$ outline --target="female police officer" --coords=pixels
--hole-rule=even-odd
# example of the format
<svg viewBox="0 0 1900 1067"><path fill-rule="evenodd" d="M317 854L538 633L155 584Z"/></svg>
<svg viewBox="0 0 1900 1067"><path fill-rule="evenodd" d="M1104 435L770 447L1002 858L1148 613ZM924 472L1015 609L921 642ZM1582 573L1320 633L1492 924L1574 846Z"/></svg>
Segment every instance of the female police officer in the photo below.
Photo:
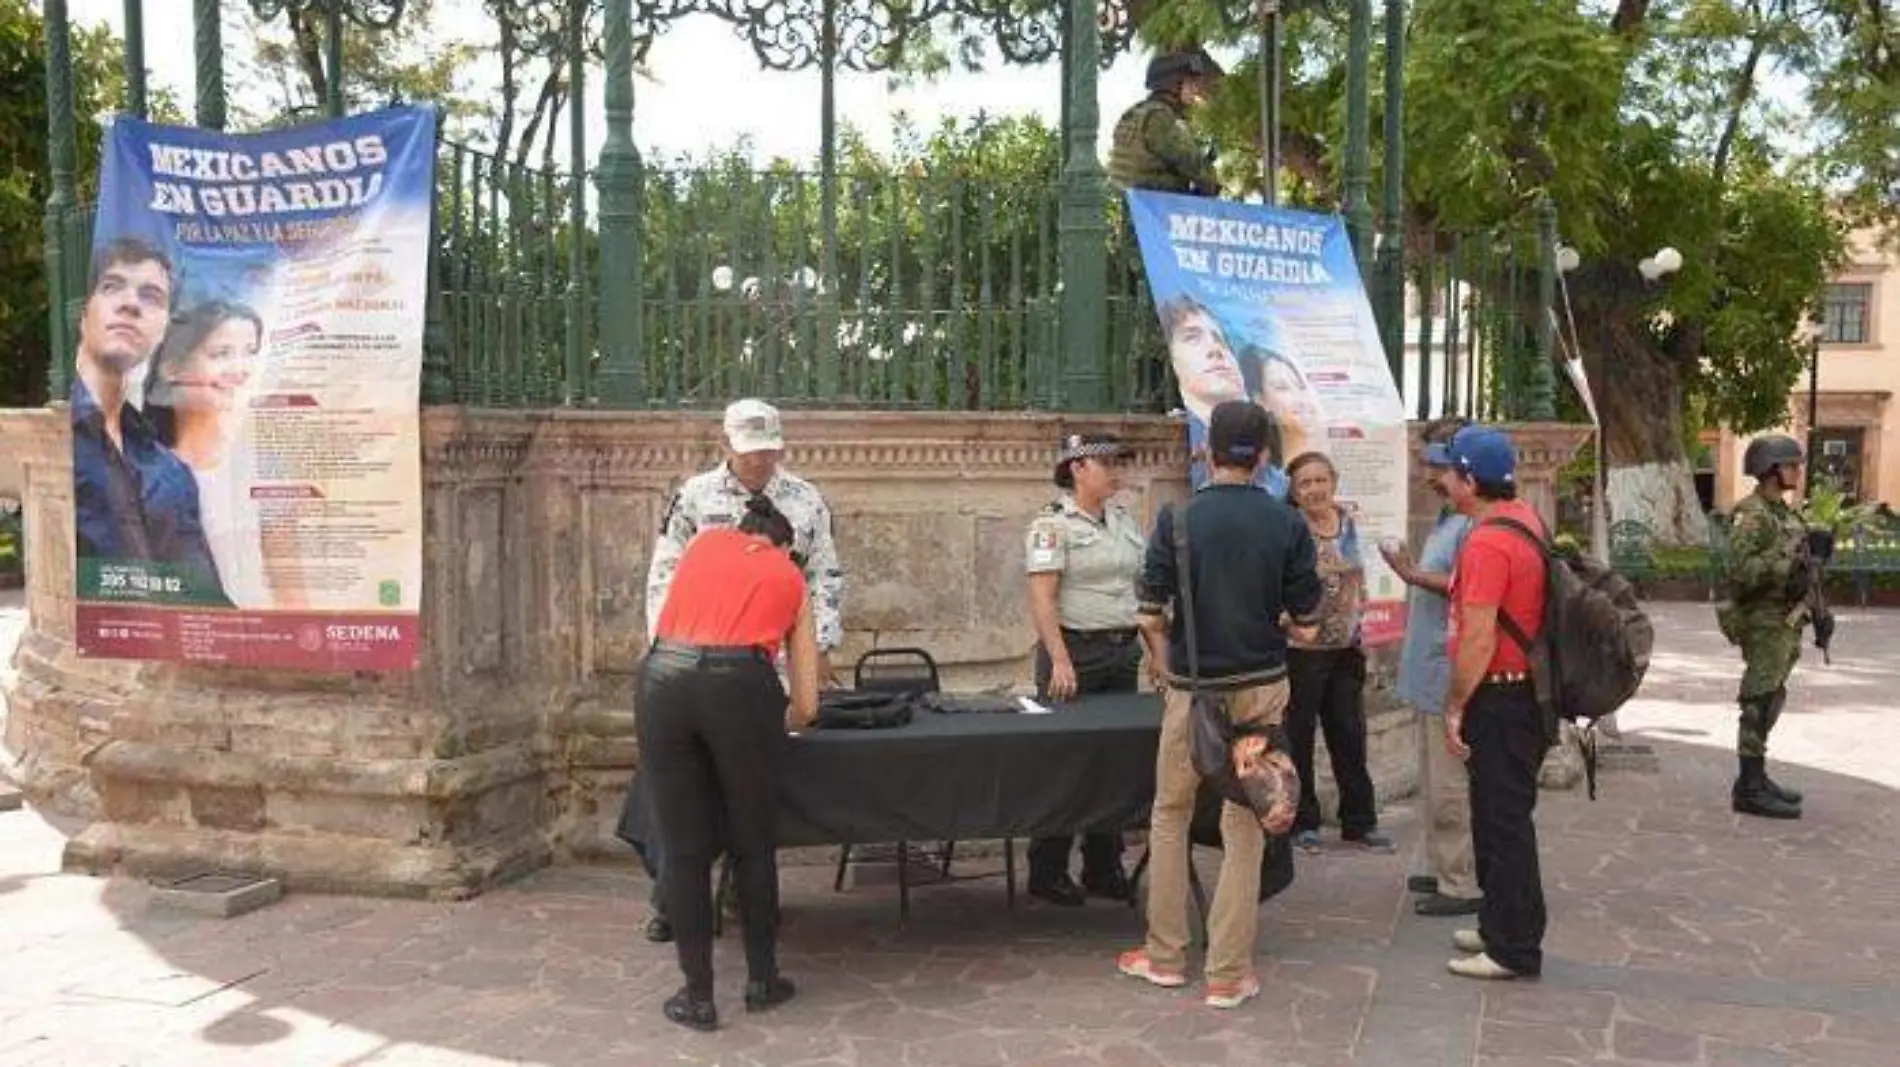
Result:
<svg viewBox="0 0 1900 1067"><path fill-rule="evenodd" d="M1039 513L1028 530L1027 567L1032 620L1039 640L1036 656L1036 684L1040 698L1061 702L1083 693L1135 691L1142 651L1135 625L1135 583L1145 544L1142 532L1129 512L1109 500L1120 488L1117 467L1124 450L1113 436L1072 434L1065 440L1053 477L1063 494ZM1120 901L1128 898L1128 882L1121 868L1122 841L1118 833L1089 833L1084 837L1082 887L1069 876L1070 837L1035 839L1030 848L1030 894L1058 905L1081 906L1087 893Z"/></svg>

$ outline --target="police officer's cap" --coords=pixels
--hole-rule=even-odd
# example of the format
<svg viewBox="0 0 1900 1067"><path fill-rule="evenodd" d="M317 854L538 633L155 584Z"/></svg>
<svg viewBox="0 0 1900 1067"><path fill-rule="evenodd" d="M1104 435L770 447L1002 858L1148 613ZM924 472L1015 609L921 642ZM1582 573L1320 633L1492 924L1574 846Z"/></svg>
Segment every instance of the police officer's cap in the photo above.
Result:
<svg viewBox="0 0 1900 1067"><path fill-rule="evenodd" d="M1803 461L1804 455L1801 444L1791 436L1776 434L1760 437L1750 442L1744 453L1743 466L1745 474L1756 479L1764 478L1783 465L1798 465Z"/></svg>
<svg viewBox="0 0 1900 1067"><path fill-rule="evenodd" d="M1055 478L1059 487L1066 488L1072 486L1071 466L1076 460L1091 458L1117 458L1125 455L1127 450L1115 436L1104 434L1070 434L1062 439L1061 447L1055 467Z"/></svg>
<svg viewBox="0 0 1900 1067"><path fill-rule="evenodd" d="M1150 60L1146 74L1146 88L1151 91L1166 89L1181 81L1191 78L1218 79L1224 76L1223 68L1204 49L1198 47L1188 50L1178 50L1158 55Z"/></svg>

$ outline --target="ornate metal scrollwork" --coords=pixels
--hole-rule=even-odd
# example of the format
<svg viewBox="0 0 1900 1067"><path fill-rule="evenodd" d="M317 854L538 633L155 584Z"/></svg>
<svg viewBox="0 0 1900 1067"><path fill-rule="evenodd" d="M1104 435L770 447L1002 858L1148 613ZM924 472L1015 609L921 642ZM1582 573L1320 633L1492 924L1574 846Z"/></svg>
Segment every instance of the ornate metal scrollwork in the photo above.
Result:
<svg viewBox="0 0 1900 1067"><path fill-rule="evenodd" d="M294 14L314 13L329 14L333 8L340 8L343 16L359 25L372 30L385 31L394 27L401 18L407 0L249 0L252 10L260 20L267 22L286 12Z"/></svg>
<svg viewBox="0 0 1900 1067"><path fill-rule="evenodd" d="M901 57L904 43L913 31L945 17L966 19L986 26L1006 62L1026 65L1044 62L1059 55L1066 7L1061 0L847 0L831 0L837 64L864 73L890 69ZM816 66L821 60L827 0L637 0L634 16L637 55L643 56L669 24L687 15L708 14L732 25L767 69L790 71ZM1134 35L1128 0L1099 0L1103 67L1129 48Z"/></svg>

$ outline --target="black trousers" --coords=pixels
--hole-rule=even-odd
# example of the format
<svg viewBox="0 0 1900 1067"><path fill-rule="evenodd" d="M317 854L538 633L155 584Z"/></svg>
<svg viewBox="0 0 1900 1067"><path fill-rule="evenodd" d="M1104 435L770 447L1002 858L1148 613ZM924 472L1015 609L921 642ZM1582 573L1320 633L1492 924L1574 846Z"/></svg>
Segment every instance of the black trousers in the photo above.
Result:
<svg viewBox="0 0 1900 1067"><path fill-rule="evenodd" d="M1077 694L1136 691L1143 648L1135 630L1079 631L1064 629L1063 634L1077 677ZM1082 837L1083 872L1086 881L1108 880L1119 874L1124 842L1119 832L1089 832ZM1071 836L1033 839L1028 850L1031 884L1048 884L1067 874L1074 840ZM1039 699L1046 699L1053 662L1039 643L1035 655L1035 680Z"/></svg>
<svg viewBox="0 0 1900 1067"><path fill-rule="evenodd" d="M1363 700L1367 660L1359 648L1315 650L1288 649L1289 702L1286 725L1291 754L1300 779L1301 797L1292 832L1318 831L1322 821L1314 771L1315 734L1323 731L1339 796L1339 819L1343 839L1360 839L1377 827L1376 796L1367 765L1367 731Z"/></svg>
<svg viewBox="0 0 1900 1067"><path fill-rule="evenodd" d="M656 647L643 663L637 726L646 779L651 783L654 814L664 846L662 890L687 988L698 995L711 997L714 912L711 865L723 849L733 858L749 977L763 980L776 974L777 867L775 829L787 699L770 664L763 658L675 652Z"/></svg>
<svg viewBox="0 0 1900 1067"><path fill-rule="evenodd" d="M1497 963L1523 975L1539 975L1542 963L1541 943L1547 924L1534 817L1540 771L1549 743L1532 687L1527 683L1480 685L1467 706L1462 735L1471 752L1466 763L1471 785L1472 834L1478 883L1483 896L1479 927L1488 955Z"/></svg>

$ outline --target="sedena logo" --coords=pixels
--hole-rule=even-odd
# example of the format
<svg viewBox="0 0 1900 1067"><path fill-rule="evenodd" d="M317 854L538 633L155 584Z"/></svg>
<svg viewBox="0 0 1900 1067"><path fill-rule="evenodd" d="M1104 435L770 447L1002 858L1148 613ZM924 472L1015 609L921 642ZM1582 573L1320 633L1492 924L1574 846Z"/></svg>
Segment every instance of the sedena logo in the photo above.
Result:
<svg viewBox="0 0 1900 1067"><path fill-rule="evenodd" d="M402 632L398 626L385 624L367 624L349 625L333 624L325 627L324 634L327 639L334 642L347 642L394 643L402 640Z"/></svg>

